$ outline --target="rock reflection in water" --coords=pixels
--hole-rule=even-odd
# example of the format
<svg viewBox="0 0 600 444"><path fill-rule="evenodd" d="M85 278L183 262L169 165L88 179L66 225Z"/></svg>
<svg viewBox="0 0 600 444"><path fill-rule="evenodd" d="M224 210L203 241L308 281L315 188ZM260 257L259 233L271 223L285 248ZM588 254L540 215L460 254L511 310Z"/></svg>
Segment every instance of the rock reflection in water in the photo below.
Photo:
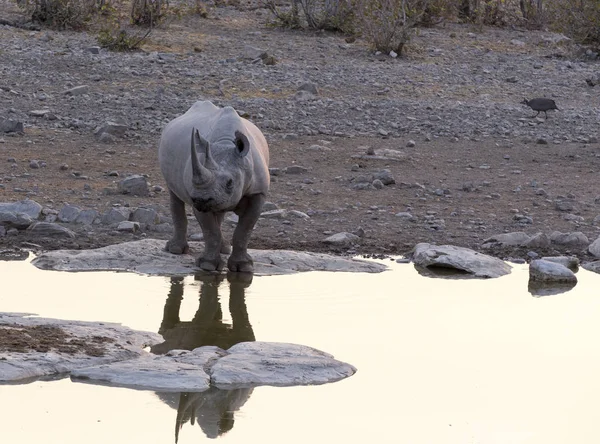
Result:
<svg viewBox="0 0 600 444"><path fill-rule="evenodd" d="M224 279L223 275L202 274L195 277L200 281L199 307L192 321L181 321L179 315L184 292L184 277L172 277L170 289L165 306L163 318L159 331L166 341L152 347L151 351L156 354L163 354L174 349L192 350L205 345L215 345L225 350L240 342L255 341L254 333L250 323L245 302L245 289L252 283L252 275L245 273L227 273L230 291L229 306L232 321L230 325L223 321L223 314L218 292L219 286ZM196 422L208 438L214 439L231 430L234 424L234 412L241 408L249 398L253 389L244 389L224 390L211 387L208 391L197 393L156 393L160 399L177 410L175 434L176 443L181 429L188 420L193 426Z"/></svg>

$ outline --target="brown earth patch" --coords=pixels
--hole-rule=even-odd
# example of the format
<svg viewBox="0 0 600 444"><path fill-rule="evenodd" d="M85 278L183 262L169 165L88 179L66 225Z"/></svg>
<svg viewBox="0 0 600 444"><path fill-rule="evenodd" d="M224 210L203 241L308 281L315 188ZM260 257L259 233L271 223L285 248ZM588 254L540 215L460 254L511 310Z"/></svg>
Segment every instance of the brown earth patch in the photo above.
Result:
<svg viewBox="0 0 600 444"><path fill-rule="evenodd" d="M16 324L9 326L0 326L0 352L26 353L31 352L36 352L45 353L50 351L72 355L79 354L84 354L88 356L99 357L104 356L106 351L103 344L115 342L111 338L100 336L95 336L88 338L78 338L71 335L58 327L49 325L31 326L24 326Z"/></svg>

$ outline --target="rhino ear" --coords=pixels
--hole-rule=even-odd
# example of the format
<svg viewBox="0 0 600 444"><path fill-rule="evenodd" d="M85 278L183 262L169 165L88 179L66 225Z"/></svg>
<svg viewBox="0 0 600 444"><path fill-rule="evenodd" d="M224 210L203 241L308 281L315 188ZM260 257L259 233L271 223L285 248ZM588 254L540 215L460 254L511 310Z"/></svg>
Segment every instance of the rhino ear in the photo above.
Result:
<svg viewBox="0 0 600 444"><path fill-rule="evenodd" d="M250 146L250 143L246 135L239 131L235 131L235 142L237 151L240 156L243 157L248 154Z"/></svg>

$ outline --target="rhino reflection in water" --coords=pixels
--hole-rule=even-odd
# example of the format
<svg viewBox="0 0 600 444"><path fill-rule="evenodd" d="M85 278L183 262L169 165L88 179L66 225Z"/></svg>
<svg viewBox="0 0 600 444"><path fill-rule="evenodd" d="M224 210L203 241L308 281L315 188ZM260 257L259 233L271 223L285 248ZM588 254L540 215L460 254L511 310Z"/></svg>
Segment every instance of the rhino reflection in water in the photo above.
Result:
<svg viewBox="0 0 600 444"><path fill-rule="evenodd" d="M191 350L204 345L215 345L223 349L227 349L240 342L255 341L254 333L248 317L245 301L245 289L251 284L252 276L248 274L228 273L227 278L230 287L229 308L232 320L231 324L224 323L218 292L218 287L223 279L222 275L204 275L197 278L201 280L200 289L199 308L191 321L181 321L179 315L180 308L184 292L183 277L171 277L171 288L165 305L163 318L159 331L166 341L152 347L151 351L156 354L162 354L174 349ZM197 393L157 393L160 399L177 410L175 441L177 442L181 427L188 421L192 424L198 423L207 437L216 438L230 430L234 424L234 412L243 406L254 389L246 389L223 390L212 387L208 391Z"/></svg>

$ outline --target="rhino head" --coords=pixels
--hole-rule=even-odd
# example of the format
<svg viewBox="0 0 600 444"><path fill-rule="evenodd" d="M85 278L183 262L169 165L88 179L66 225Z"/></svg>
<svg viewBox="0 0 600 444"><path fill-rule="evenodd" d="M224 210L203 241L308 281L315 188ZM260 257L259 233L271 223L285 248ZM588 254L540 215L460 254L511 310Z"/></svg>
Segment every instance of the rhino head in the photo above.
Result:
<svg viewBox="0 0 600 444"><path fill-rule="evenodd" d="M250 143L246 135L239 131L235 131L233 144L229 141L230 146L224 147L220 144L219 155L219 163L215 159L211 151L211 144L201 136L198 130L194 128L192 132L191 143L191 181L188 185L188 191L195 209L201 212L220 212L234 209L242 198L244 185L244 170L243 159L249 153ZM200 161L198 154L202 155L204 162Z"/></svg>

